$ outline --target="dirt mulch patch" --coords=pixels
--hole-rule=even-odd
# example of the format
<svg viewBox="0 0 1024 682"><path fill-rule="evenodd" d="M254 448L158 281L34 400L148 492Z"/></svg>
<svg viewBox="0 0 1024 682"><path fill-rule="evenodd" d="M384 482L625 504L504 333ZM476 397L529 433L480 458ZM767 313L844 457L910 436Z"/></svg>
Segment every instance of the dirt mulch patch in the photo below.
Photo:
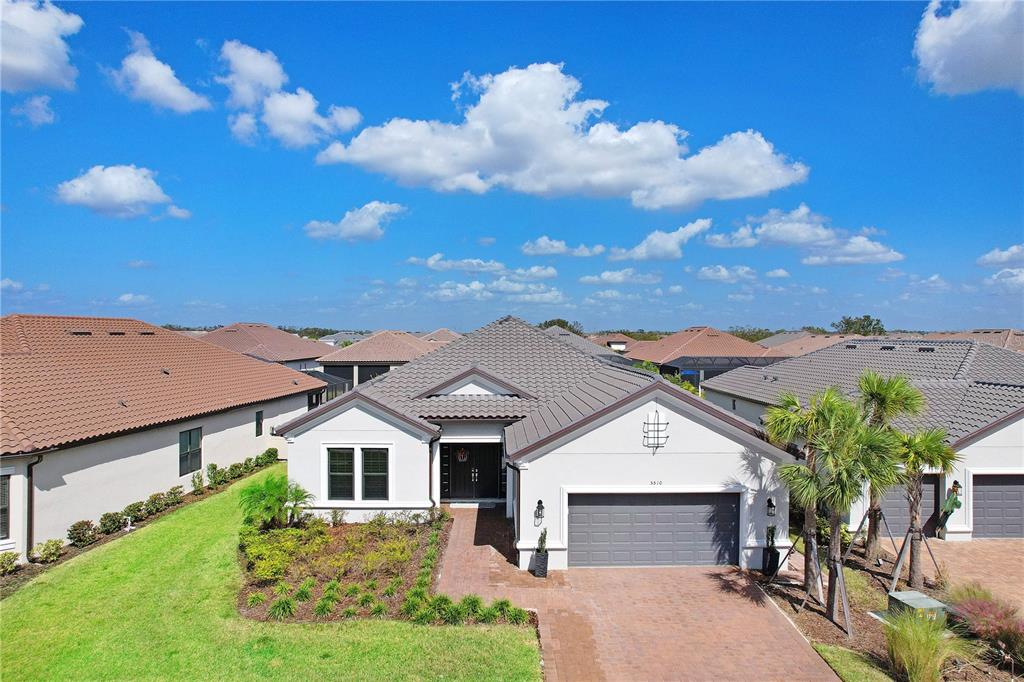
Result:
<svg viewBox="0 0 1024 682"><path fill-rule="evenodd" d="M326 527L327 543L315 553L296 557L280 581L259 581L248 570L237 600L239 613L245 617L261 621L274 620L269 614L271 604L279 598L274 588L282 582L290 588L288 595L295 599L295 614L285 619L290 622L315 621L321 622L369 616L392 618L401 617L400 610L409 589L413 588L433 531L439 530L438 558L432 570L431 586L436 578L452 524L449 517L442 524L426 523L405 523L387 526L380 534L368 531L369 523L347 523ZM411 542L409 558L401 562L389 561L379 565L367 564L366 558L380 552L385 545L397 542ZM318 616L313 612L317 601L323 596L325 585L332 580L338 580L340 596L328 616ZM309 598L301 601L295 597L298 588L310 578L313 582ZM262 593L266 599L261 605L249 606L249 596L254 593ZM371 609L378 604L384 604L384 611L371 614ZM246 557L240 551L240 560L245 567ZM390 584L393 594L385 594Z"/></svg>
<svg viewBox="0 0 1024 682"><path fill-rule="evenodd" d="M883 671L888 671L888 658L883 623L867 613L886 609L890 573L894 564L892 556L879 567L866 562L855 551L845 565L866 579L867 591L853 592L848 581L853 637L848 637L845 631L825 617L825 607L809 598L802 609L798 609L805 596L802 585L790 585L779 579L769 586L765 577L761 581L762 586L804 635L813 642L838 646L856 651L868 657ZM971 682L1014 680L1008 672L983 661L956 665L947 672L946 680L967 680ZM941 586L927 581L920 591L942 601ZM842 624L846 624L840 607L837 619ZM902 580L897 589L910 589Z"/></svg>
<svg viewBox="0 0 1024 682"><path fill-rule="evenodd" d="M58 561L48 564L32 561L20 565L14 573L0 577L0 600L5 599L39 575L78 556L131 533L123 530L107 535L102 535L97 532L97 541L84 547L66 545ZM197 495L193 492L185 493L181 504L165 509L140 521L133 521L132 528L134 530L144 527L168 514L178 510L185 506L200 501L225 490L228 486L264 470L264 468L259 468L240 478L229 481L226 485L216 489L206 488L203 494Z"/></svg>

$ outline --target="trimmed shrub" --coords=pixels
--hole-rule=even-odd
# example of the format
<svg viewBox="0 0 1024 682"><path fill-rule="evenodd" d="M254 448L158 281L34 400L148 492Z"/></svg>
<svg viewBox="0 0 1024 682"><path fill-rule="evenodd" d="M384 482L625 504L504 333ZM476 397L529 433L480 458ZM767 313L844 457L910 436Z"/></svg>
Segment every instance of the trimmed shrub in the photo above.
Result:
<svg viewBox="0 0 1024 682"><path fill-rule="evenodd" d="M329 599L326 595L315 603L313 610L314 615L321 618L325 618L331 614L334 608L335 600Z"/></svg>
<svg viewBox="0 0 1024 682"><path fill-rule="evenodd" d="M283 555L273 555L275 556L256 560L253 564L253 575L259 582L270 582L279 579L284 576L291 561L291 557Z"/></svg>
<svg viewBox="0 0 1024 682"><path fill-rule="evenodd" d="M524 609L517 607L513 607L506 613L505 618L510 624L519 625L526 624L529 620L529 612Z"/></svg>
<svg viewBox="0 0 1024 682"><path fill-rule="evenodd" d="M165 502L167 507L177 506L183 502L184 491L182 486L178 485L168 490L165 496Z"/></svg>
<svg viewBox="0 0 1024 682"><path fill-rule="evenodd" d="M245 473L251 473L255 470L256 466L254 458L250 457L245 459L242 463L242 467Z"/></svg>
<svg viewBox="0 0 1024 682"><path fill-rule="evenodd" d="M342 616L345 618L351 618L356 616L358 612L355 607L346 607L342 612Z"/></svg>
<svg viewBox="0 0 1024 682"><path fill-rule="evenodd" d="M332 527L337 527L345 523L345 519L346 513L344 510L332 509L330 513L330 522Z"/></svg>
<svg viewBox="0 0 1024 682"><path fill-rule="evenodd" d="M109 535L115 533L124 529L126 525L126 519L123 513L119 512L109 512L102 515L99 522L99 530L102 534Z"/></svg>
<svg viewBox="0 0 1024 682"><path fill-rule="evenodd" d="M153 493L147 500L144 505L144 508L147 516L154 516L168 507L164 493Z"/></svg>
<svg viewBox="0 0 1024 682"><path fill-rule="evenodd" d="M15 572L18 568L18 560L19 556L17 552L11 551L7 551L0 553L0 575L9 575Z"/></svg>
<svg viewBox="0 0 1024 682"><path fill-rule="evenodd" d="M36 560L41 563L53 563L59 560L63 552L63 541L59 539L51 539L36 545L33 550L33 554Z"/></svg>
<svg viewBox="0 0 1024 682"><path fill-rule="evenodd" d="M510 610L514 608L509 600L505 599L498 599L493 602L491 606L496 610L501 618L507 618Z"/></svg>
<svg viewBox="0 0 1024 682"><path fill-rule="evenodd" d="M287 597L283 597L273 602L269 608L268 615L275 620L282 620L294 616L296 609L296 604L294 599Z"/></svg>
<svg viewBox="0 0 1024 682"><path fill-rule="evenodd" d="M228 479L226 469L220 468L214 463L210 462L207 466L207 480L208 478L210 488L216 488L226 483Z"/></svg>
<svg viewBox="0 0 1024 682"><path fill-rule="evenodd" d="M930 618L911 611L904 611L890 618L888 627L884 628L890 666L896 674L913 682L940 682L943 678L943 671L947 662L953 658L967 658L971 649L960 637L946 637L946 618Z"/></svg>
<svg viewBox="0 0 1024 682"><path fill-rule="evenodd" d="M280 597L285 597L289 595L292 589L290 585L283 581L279 581L273 588L274 593Z"/></svg>
<svg viewBox="0 0 1024 682"><path fill-rule="evenodd" d="M357 602L360 606L366 607L371 605L375 599L373 594L367 592L362 594L358 597Z"/></svg>
<svg viewBox="0 0 1024 682"><path fill-rule="evenodd" d="M259 467L264 467L276 462L278 458L278 452L276 448L269 448L255 458L255 464Z"/></svg>
<svg viewBox="0 0 1024 682"><path fill-rule="evenodd" d="M384 617L387 613L387 607L385 603L381 602L376 602L370 610L370 615L376 617Z"/></svg>
<svg viewBox="0 0 1024 682"><path fill-rule="evenodd" d="M310 577L303 581L295 593L295 599L302 602L309 601L312 597L312 593L316 583L314 578Z"/></svg>
<svg viewBox="0 0 1024 682"><path fill-rule="evenodd" d="M476 619L479 623L488 624L496 622L499 616L497 609L492 606L481 608L476 615Z"/></svg>
<svg viewBox="0 0 1024 682"><path fill-rule="evenodd" d="M459 625L465 620L466 616L465 611L459 603L450 603L436 609L439 617L442 622L449 625Z"/></svg>
<svg viewBox="0 0 1024 682"><path fill-rule="evenodd" d="M95 524L90 520L81 520L72 524L68 530L67 535L68 539L73 546L81 548L89 545L95 542L97 538L97 530Z"/></svg>
<svg viewBox="0 0 1024 682"><path fill-rule="evenodd" d="M147 516L145 509L145 504L142 502L134 502L125 507L122 512L126 519L133 523L144 520Z"/></svg>
<svg viewBox="0 0 1024 682"><path fill-rule="evenodd" d="M411 598L407 597L400 608L400 612L405 616L412 617L416 615L423 607L423 600L415 598Z"/></svg>
<svg viewBox="0 0 1024 682"><path fill-rule="evenodd" d="M205 488L203 472L200 470L193 473L191 478L192 492L196 495L203 495Z"/></svg>
<svg viewBox="0 0 1024 682"><path fill-rule="evenodd" d="M358 583L354 583L347 586L344 591L345 596L354 597L358 596L361 591L360 585Z"/></svg>
<svg viewBox="0 0 1024 682"><path fill-rule="evenodd" d="M262 592L253 592L248 595L247 602L248 607L255 607L263 604L266 599L266 595Z"/></svg>
<svg viewBox="0 0 1024 682"><path fill-rule="evenodd" d="M467 594L460 600L460 604L467 618L475 618L483 608L483 600L478 596L474 594Z"/></svg>
<svg viewBox="0 0 1024 682"><path fill-rule="evenodd" d="M232 463L227 469L227 478L233 480L242 477L245 472L243 463Z"/></svg>
<svg viewBox="0 0 1024 682"><path fill-rule="evenodd" d="M412 616L413 623L414 622L421 625L428 625L435 621L436 616L436 612L428 606L424 606Z"/></svg>
<svg viewBox="0 0 1024 682"><path fill-rule="evenodd" d="M335 602L340 600L340 583L336 580L331 580L324 585L323 593L323 597Z"/></svg>
<svg viewBox="0 0 1024 682"><path fill-rule="evenodd" d="M422 600L427 598L427 592L425 588L419 587L415 587L407 591L406 598L409 598Z"/></svg>
<svg viewBox="0 0 1024 682"><path fill-rule="evenodd" d="M375 579L369 579L365 584L365 589L372 592L377 590L378 585L378 581Z"/></svg>

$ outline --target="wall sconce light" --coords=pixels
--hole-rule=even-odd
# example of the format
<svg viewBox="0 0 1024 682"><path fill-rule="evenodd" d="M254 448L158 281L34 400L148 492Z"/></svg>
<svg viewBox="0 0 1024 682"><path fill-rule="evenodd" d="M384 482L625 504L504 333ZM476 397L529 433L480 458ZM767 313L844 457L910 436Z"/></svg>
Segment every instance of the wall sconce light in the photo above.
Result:
<svg viewBox="0 0 1024 682"><path fill-rule="evenodd" d="M767 517L776 517L776 505L773 498L768 498L766 507L767 511Z"/></svg>
<svg viewBox="0 0 1024 682"><path fill-rule="evenodd" d="M543 520L545 511L544 506L542 500L538 500L534 515L535 520L539 522Z"/></svg>

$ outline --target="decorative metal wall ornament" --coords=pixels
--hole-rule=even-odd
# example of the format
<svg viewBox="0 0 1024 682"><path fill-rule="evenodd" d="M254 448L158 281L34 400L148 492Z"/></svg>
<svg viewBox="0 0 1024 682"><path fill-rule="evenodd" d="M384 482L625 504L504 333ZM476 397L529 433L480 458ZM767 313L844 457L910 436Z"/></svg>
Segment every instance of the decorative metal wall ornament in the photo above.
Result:
<svg viewBox="0 0 1024 682"><path fill-rule="evenodd" d="M643 423L643 445L652 449L652 454L659 448L664 446L667 442L668 438L667 430L669 422L664 418L657 409L652 412L648 412L646 420Z"/></svg>
<svg viewBox="0 0 1024 682"><path fill-rule="evenodd" d="M456 458L459 463L464 463L468 461L468 452L466 448L461 448L456 451Z"/></svg>

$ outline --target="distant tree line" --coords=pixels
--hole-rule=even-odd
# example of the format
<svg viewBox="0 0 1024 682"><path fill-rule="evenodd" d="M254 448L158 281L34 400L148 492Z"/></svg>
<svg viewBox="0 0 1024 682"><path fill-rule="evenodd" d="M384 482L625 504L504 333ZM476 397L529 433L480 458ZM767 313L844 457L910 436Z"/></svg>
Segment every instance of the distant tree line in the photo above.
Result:
<svg viewBox="0 0 1024 682"><path fill-rule="evenodd" d="M295 327L281 325L278 328L289 333L295 334L301 337L316 339L333 334L337 333L341 330L331 328L315 327Z"/></svg>
<svg viewBox="0 0 1024 682"><path fill-rule="evenodd" d="M219 328L224 325L210 325L206 326L198 325L182 325L169 323L161 325L162 328L174 331L211 331Z"/></svg>

